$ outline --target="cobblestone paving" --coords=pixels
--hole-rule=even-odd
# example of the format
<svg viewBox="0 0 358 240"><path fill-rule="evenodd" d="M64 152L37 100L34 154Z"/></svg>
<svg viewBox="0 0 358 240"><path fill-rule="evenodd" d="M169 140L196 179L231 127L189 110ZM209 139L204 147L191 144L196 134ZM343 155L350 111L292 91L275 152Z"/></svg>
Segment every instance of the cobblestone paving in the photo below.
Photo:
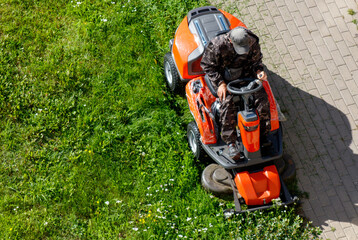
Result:
<svg viewBox="0 0 358 240"><path fill-rule="evenodd" d="M358 239L358 64L358 28L351 20L358 19L358 13L352 16L348 14L348 8L358 12L358 2L354 0L272 0L230 1L214 0L211 4L235 15L260 37L264 60L267 67L272 88L288 120L283 123L285 152L291 155L297 167L297 177L300 190L309 194L309 199L302 199L304 215L317 226L323 229L322 239Z"/></svg>

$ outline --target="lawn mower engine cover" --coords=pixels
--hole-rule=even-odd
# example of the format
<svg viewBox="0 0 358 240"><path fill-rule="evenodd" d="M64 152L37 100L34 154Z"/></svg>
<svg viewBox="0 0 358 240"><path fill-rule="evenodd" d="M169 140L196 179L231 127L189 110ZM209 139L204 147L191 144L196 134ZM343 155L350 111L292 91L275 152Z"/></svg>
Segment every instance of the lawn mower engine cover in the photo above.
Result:
<svg viewBox="0 0 358 240"><path fill-rule="evenodd" d="M175 37L171 47L172 54L181 80L186 81L202 75L205 74L200 66L201 60L205 47L211 39L220 34L228 31L236 27L241 26L247 28L243 23L232 15L224 11L212 6L208 6L204 7L198 8L190 11L180 24L176 31Z"/></svg>

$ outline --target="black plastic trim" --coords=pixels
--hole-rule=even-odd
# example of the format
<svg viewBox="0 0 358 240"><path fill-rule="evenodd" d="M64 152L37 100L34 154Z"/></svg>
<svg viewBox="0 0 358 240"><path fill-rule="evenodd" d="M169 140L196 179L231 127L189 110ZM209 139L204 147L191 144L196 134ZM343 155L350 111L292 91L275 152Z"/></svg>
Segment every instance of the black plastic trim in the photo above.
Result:
<svg viewBox="0 0 358 240"><path fill-rule="evenodd" d="M205 7L200 7L192 10L187 14L188 24L194 19L200 16L213 13L220 13L220 12L216 7L212 6L203 6Z"/></svg>

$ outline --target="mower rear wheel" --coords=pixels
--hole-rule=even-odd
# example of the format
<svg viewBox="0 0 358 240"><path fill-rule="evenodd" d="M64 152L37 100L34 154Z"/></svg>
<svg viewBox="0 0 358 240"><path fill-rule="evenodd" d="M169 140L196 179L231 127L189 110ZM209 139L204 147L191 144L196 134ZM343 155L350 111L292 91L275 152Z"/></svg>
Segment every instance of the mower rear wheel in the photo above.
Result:
<svg viewBox="0 0 358 240"><path fill-rule="evenodd" d="M200 133L198 128L195 122L191 122L188 124L187 131L187 136L189 145L196 159L199 159L203 157L204 155L205 154L201 144L200 137Z"/></svg>
<svg viewBox="0 0 358 240"><path fill-rule="evenodd" d="M167 84L169 88L172 92L178 91L180 89L181 85L180 78L179 80L179 75L176 68L175 63L173 59L172 54L169 52L165 54L164 59L164 71Z"/></svg>

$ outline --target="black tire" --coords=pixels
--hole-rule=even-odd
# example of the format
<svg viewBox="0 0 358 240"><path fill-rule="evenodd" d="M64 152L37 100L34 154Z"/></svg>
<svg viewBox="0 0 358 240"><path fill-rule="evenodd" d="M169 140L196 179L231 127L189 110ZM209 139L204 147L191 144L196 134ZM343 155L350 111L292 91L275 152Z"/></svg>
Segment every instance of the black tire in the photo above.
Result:
<svg viewBox="0 0 358 240"><path fill-rule="evenodd" d="M188 142L189 146L193 153L196 159L198 159L203 158L205 154L203 148L202 149L202 144L200 140L200 133L198 128L195 122L190 122L188 125L187 130L187 134Z"/></svg>
<svg viewBox="0 0 358 240"><path fill-rule="evenodd" d="M178 92L181 87L181 83L179 77L173 58L170 52L169 52L165 54L164 59L164 72L167 84L169 88L172 92Z"/></svg>

